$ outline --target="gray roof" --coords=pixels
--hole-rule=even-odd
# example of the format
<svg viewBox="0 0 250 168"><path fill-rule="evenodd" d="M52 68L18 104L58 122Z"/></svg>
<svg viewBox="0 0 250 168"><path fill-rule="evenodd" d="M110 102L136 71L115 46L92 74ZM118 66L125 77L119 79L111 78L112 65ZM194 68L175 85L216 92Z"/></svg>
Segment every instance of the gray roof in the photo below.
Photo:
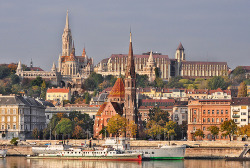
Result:
<svg viewBox="0 0 250 168"><path fill-rule="evenodd" d="M27 97L18 96L14 95L9 95L7 96L0 96L0 105L22 105L30 107L33 106L42 108L46 108L45 107L33 98Z"/></svg>

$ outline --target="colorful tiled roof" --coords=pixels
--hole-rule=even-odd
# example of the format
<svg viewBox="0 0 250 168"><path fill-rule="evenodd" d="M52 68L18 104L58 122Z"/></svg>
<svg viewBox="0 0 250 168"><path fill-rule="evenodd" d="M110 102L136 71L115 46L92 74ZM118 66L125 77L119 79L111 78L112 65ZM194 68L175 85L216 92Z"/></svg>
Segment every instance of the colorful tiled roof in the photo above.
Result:
<svg viewBox="0 0 250 168"><path fill-rule="evenodd" d="M49 89L48 88L47 93L69 93L69 89L63 88L51 88L53 89Z"/></svg>
<svg viewBox="0 0 250 168"><path fill-rule="evenodd" d="M111 91L108 97L110 98L113 97L125 98L125 91L124 84L122 78L118 78Z"/></svg>
<svg viewBox="0 0 250 168"><path fill-rule="evenodd" d="M103 103L105 104L102 104L98 111L96 115L101 115L107 104L107 102Z"/></svg>

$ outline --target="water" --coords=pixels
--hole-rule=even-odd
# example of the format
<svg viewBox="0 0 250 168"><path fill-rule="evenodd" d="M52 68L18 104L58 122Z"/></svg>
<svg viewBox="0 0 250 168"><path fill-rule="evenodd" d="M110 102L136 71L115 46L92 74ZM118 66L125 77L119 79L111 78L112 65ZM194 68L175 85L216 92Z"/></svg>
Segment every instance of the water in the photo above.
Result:
<svg viewBox="0 0 250 168"><path fill-rule="evenodd" d="M187 160L167 161L149 161L135 162L131 162L99 161L93 161L71 160L48 159L27 159L24 157L7 157L0 160L0 168L250 168L250 161L236 161L214 160Z"/></svg>

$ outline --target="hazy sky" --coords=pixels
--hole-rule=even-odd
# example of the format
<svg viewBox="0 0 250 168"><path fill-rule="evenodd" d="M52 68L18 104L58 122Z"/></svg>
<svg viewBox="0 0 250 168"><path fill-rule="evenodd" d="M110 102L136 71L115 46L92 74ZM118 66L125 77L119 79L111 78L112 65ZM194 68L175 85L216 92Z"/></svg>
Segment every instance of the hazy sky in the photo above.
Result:
<svg viewBox="0 0 250 168"><path fill-rule="evenodd" d="M169 58L174 58L174 53L180 41L184 46L187 60L200 61L226 61L231 69L238 65L250 65L249 57L250 41L250 0L98 0L43 0L39 1L29 0L0 0L0 63L21 62L27 64L33 59L33 64L47 70L51 69L53 61L57 64L58 57L61 52L61 38L65 23L66 11L69 10L69 18L70 26L75 43L76 55L81 55L84 44L88 56L94 58L94 64L98 63L101 59L109 57L113 54L124 54L128 53L129 36L130 26L132 29L134 54L140 54L151 50L159 52L163 54L169 55Z"/></svg>

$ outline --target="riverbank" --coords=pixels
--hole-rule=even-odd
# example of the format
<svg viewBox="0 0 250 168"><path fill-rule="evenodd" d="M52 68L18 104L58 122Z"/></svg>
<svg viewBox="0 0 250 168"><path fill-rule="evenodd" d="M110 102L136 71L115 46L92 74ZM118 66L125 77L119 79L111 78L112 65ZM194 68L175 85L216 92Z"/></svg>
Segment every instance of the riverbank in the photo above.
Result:
<svg viewBox="0 0 250 168"><path fill-rule="evenodd" d="M185 158L190 159L205 159L203 158L210 159L216 159L228 157L238 157L242 151L245 144L249 142L233 141L178 141L170 141L172 142L164 141L146 141L134 140L129 142L132 149L149 148L154 148L160 145L168 144L175 145L181 145L185 144L193 148L186 148ZM9 141L5 140L1 140L0 143L3 146L8 149L7 155L11 156L15 156L30 155L32 154L32 149L31 151L32 146L43 146L48 143L57 144L59 143L59 140L34 140L20 141L18 146L14 146L10 145ZM68 144L75 146L80 146L86 142L86 144L89 144L89 140L69 140ZM92 144L99 145L104 144L104 140L92 140Z"/></svg>

